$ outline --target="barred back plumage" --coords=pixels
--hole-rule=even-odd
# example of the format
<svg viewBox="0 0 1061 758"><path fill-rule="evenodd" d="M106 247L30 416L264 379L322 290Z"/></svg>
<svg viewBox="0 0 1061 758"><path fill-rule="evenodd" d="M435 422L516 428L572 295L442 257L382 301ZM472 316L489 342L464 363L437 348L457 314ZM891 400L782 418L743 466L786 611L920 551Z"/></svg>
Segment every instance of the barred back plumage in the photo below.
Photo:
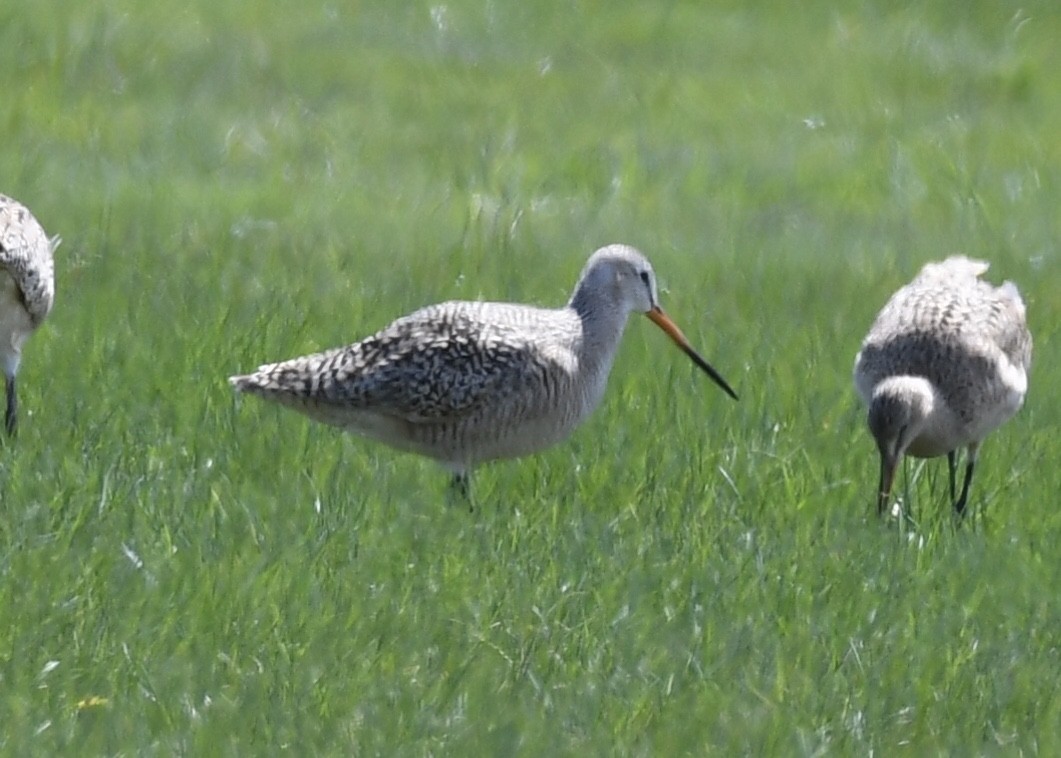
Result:
<svg viewBox="0 0 1061 758"><path fill-rule="evenodd" d="M489 460L515 457L539 451L566 438L600 401L629 313L645 312L732 396L732 390L696 352L659 307L654 274L647 260L631 247L615 245L600 249L589 259L569 304L565 308L549 309L509 303L452 301L425 307L352 345L261 367L253 374L230 378L237 390L254 393L300 411L313 418L439 461L454 472L464 487L471 467Z"/></svg>

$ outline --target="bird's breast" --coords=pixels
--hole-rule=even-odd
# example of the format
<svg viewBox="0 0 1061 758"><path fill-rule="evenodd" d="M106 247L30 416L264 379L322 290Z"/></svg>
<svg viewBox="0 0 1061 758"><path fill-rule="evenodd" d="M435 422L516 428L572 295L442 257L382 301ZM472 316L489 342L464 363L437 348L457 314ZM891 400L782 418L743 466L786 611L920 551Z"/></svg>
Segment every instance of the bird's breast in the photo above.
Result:
<svg viewBox="0 0 1061 758"><path fill-rule="evenodd" d="M0 354L6 355L10 353L18 354L25 340L33 330L33 322L24 304L21 292L14 280L6 271L0 270Z"/></svg>
<svg viewBox="0 0 1061 758"><path fill-rule="evenodd" d="M911 456L919 458L934 458L946 454L962 445L964 441L960 435L942 433L938 430L930 430L923 433L913 440L908 447L906 453Z"/></svg>

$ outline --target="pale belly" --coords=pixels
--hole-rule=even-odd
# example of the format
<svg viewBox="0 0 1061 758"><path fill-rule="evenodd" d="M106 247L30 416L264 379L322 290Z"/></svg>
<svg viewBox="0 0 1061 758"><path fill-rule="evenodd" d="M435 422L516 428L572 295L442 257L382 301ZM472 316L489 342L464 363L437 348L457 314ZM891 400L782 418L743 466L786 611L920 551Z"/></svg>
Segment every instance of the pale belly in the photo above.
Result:
<svg viewBox="0 0 1061 758"><path fill-rule="evenodd" d="M17 371L20 359L22 345L33 330L33 324L22 302L21 295L15 283L5 271L0 271L0 361L6 374L11 376Z"/></svg>
<svg viewBox="0 0 1061 758"><path fill-rule="evenodd" d="M570 401L537 402L513 409L497 409L457 420L429 421L411 421L383 414L364 411L344 411L341 419L320 408L303 410L320 420L340 426L351 432L382 442L392 447L434 459L454 469L465 469L487 461L521 457L542 451L567 439L596 407L599 395L594 393L588 397L565 398Z"/></svg>
<svg viewBox="0 0 1061 758"><path fill-rule="evenodd" d="M985 403L971 422L964 424L958 422L956 416L948 411L937 413L929 420L924 431L910 443L906 451L908 455L921 458L930 458L940 456L962 447L980 442L990 433L1012 417L1022 406L1025 393L1011 390L1006 390L993 397L992 402Z"/></svg>
<svg viewBox="0 0 1061 758"><path fill-rule="evenodd" d="M561 410L542 416L507 421L499 419L470 419L458 424L435 424L417 425L395 438L381 440L396 447L407 449L456 467L472 466L486 461L521 457L540 452L568 438L588 413L583 413L580 408L565 412Z"/></svg>
<svg viewBox="0 0 1061 758"><path fill-rule="evenodd" d="M910 443L906 451L907 455L919 458L934 458L948 453L968 443L957 437L949 437L936 435L922 434Z"/></svg>

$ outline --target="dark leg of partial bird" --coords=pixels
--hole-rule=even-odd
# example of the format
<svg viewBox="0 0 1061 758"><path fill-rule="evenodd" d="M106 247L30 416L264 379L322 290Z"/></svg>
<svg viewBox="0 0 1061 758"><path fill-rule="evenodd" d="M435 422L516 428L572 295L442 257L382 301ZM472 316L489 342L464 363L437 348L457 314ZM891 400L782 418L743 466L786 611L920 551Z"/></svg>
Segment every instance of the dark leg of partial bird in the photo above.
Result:
<svg viewBox="0 0 1061 758"><path fill-rule="evenodd" d="M9 436L14 437L17 431L17 404L16 381L14 376L6 377L6 403L5 426L6 431Z"/></svg>
<svg viewBox="0 0 1061 758"><path fill-rule="evenodd" d="M947 453L949 473L949 486L950 498L952 502L955 502L956 492L956 481L957 453L955 449Z"/></svg>

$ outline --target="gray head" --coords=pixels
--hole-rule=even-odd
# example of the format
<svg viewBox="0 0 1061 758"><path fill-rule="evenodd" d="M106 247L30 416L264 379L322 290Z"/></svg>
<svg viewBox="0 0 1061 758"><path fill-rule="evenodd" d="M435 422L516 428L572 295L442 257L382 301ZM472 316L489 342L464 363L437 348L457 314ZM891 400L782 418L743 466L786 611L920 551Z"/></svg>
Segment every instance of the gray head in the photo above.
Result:
<svg viewBox="0 0 1061 758"><path fill-rule="evenodd" d="M910 376L897 376L886 379L875 387L869 407L867 419L868 426L876 441L880 455L881 465L878 496L878 511L885 510L898 464L910 445L921 433L932 408L934 394L930 383L923 378Z"/></svg>
<svg viewBox="0 0 1061 758"><path fill-rule="evenodd" d="M584 267L569 304L584 319L613 316L624 320L632 312L644 313L655 323L704 371L730 396L737 400L737 395L723 378L698 354L678 327L659 306L656 277L651 265L645 256L633 247L622 244L613 244L594 251Z"/></svg>
<svg viewBox="0 0 1061 758"><path fill-rule="evenodd" d="M605 309L617 311L624 315L634 312L647 313L658 306L658 294L655 274L649 261L635 248L621 244L613 244L599 249L590 256L581 273L571 303L578 311Z"/></svg>

